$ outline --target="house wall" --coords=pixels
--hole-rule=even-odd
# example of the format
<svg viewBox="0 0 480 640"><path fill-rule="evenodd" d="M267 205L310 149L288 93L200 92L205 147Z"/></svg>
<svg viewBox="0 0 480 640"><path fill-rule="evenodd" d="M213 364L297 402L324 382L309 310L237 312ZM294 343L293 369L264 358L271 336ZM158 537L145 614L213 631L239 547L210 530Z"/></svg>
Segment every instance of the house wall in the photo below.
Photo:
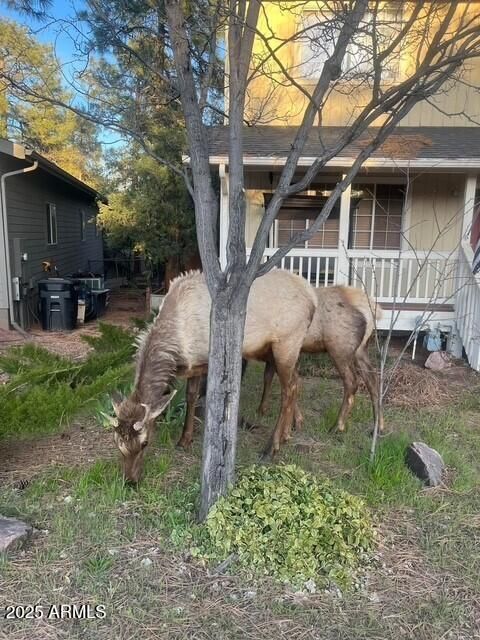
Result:
<svg viewBox="0 0 480 640"><path fill-rule="evenodd" d="M301 45L294 35L302 28L302 12L317 11L328 3L319 2L282 3L277 1L264 2L257 29L265 36L256 38L252 63L257 68L262 67L250 84L246 109L248 120L259 124L280 125L299 125L308 100L302 91L289 81L285 82L285 77L281 69L282 65L306 92L311 94L315 86L315 80L303 77L299 67L301 60ZM441 93L429 102L418 103L400 123L406 126L476 126L476 107L478 99L475 87L480 85L480 61L476 59L468 62L463 73L465 84L453 83L443 87ZM351 123L360 110L371 98L368 88L356 87L353 92L350 85L344 84L333 90L322 111L322 126L345 126ZM400 79L408 77L412 74L412 64L416 54L415 49L405 47L398 52L399 60ZM480 3L475 0L471 2L458 2L457 17L464 15L466 20L473 18L480 19ZM403 2L403 9L405 20L411 10L412 2ZM268 52L265 38L278 59L278 64ZM435 26L430 24L433 33Z"/></svg>
<svg viewBox="0 0 480 640"><path fill-rule="evenodd" d="M446 251L455 249L458 245L463 215L465 176L458 174L426 174L415 177L412 182L412 202L411 211L407 213L408 238L415 249L422 250L428 250L432 248L439 251Z"/></svg>
<svg viewBox="0 0 480 640"><path fill-rule="evenodd" d="M10 260L12 276L20 276L34 302L37 290L37 281L47 276L42 270L42 261L48 260L54 263L62 276L78 270L87 270L89 260L103 261L103 245L101 232L96 233L95 225L93 221L97 212L96 204L88 194L82 192L39 168L31 173L11 177L6 179L6 196ZM47 245L47 223L46 206L47 202L56 204L57 222L57 245ZM27 163L5 156L0 156L0 174L27 166ZM28 253L28 261L20 264L15 251L15 239L19 239L21 251ZM80 210L85 210L87 222L86 226L85 241L81 240ZM101 262L97 262L93 269L101 270L103 266ZM24 308L22 314L26 313Z"/></svg>
<svg viewBox="0 0 480 640"><path fill-rule="evenodd" d="M455 249L459 242L463 213L465 176L461 174L453 174L437 173L412 176L410 206L407 205L404 220L404 227L408 241L406 249L428 250L433 248L438 251L446 251ZM247 203L246 224L246 247L251 247L264 210L263 193L271 191L270 179L268 173L263 172L246 174L245 182ZM272 184L277 183L275 174L272 178Z"/></svg>

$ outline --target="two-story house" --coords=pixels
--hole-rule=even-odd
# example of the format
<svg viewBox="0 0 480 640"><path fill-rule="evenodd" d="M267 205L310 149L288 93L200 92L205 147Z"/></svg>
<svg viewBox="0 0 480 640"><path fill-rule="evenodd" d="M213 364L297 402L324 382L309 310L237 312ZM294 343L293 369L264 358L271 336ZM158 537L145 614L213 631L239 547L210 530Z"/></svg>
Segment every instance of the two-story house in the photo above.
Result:
<svg viewBox="0 0 480 640"><path fill-rule="evenodd" d="M342 284L363 287L383 305L385 312L380 328L394 327L397 331L411 331L421 325L430 329L438 327L451 336L450 345L458 355L464 347L472 367L480 371L480 280L471 273L472 253L470 238L480 163L480 127L476 126L475 116L480 114L480 100L476 86L480 85L480 61L470 64L466 83L448 85L435 99L418 103L384 144L367 160L350 188L346 190L325 224L309 241L292 249L282 261L282 267L301 274L315 287ZM264 4L258 28L261 33L280 33L284 45L278 48L278 60L295 75L296 82L277 82L274 72L256 75L250 84L246 120L255 121L255 112L262 112L268 124L246 126L244 134L244 164L247 201L246 246L251 247L258 226L275 186L306 104L305 90L310 91L318 79L327 50L317 50L309 39L295 39L294 35L314 18L318 23L318 3L282 3L273 1ZM306 191L285 201L271 232L265 260L316 218L332 188L352 164L362 144L372 135L371 131L332 160ZM361 85L351 92L343 83L332 91L322 111L322 126L313 129L298 166L299 177L330 142L338 138L364 103ZM228 130L227 126L212 129L210 145L210 163L220 177L220 259L224 264L228 223ZM399 51L385 74L385 82L395 82L408 72L408 52ZM385 2L385 11L392 11L391 20L402 20L403 3L396 2L393 10ZM350 51L344 64L359 65L355 51ZM473 2L465 10L479 13L480 3ZM264 44L258 36L253 54L258 54Z"/></svg>

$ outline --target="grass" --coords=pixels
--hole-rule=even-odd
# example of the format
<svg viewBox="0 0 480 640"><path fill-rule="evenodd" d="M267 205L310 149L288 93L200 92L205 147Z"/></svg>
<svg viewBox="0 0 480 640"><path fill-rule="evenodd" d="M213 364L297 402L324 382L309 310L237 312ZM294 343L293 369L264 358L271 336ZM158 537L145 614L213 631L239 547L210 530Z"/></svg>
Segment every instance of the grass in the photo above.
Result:
<svg viewBox="0 0 480 640"><path fill-rule="evenodd" d="M358 590L339 595L334 591L300 594L267 580L247 581L241 576L213 575L189 555L201 532L195 522L202 437L197 434L192 451L185 453L175 449L185 408L181 393L158 428L156 447L148 454L144 480L136 491L124 485L117 461L102 458L75 468L62 465L47 468L33 478L23 491L6 484L0 490L0 513L30 521L39 532L35 541L22 552L0 557L0 578L4 603L79 604L105 604L105 620L61 621L55 626L44 621L2 621L0 639L16 640L61 638L107 640L114 638L219 638L383 640L414 637L423 640L480 638L480 478L478 413L480 409L480 393L471 388L446 407L416 411L387 407L386 418L389 434L381 439L374 466L368 464L371 412L367 397L359 394L345 436L329 432L339 407L341 385L322 360L322 377L307 379L301 391L306 430L302 437L314 443L308 454L297 448L295 441L282 449L278 460L297 464L366 500L380 533L376 565ZM73 380L81 401L73 396L66 415L73 416L78 410L94 414L99 405L107 407L105 396L119 371L124 385L130 376L119 356L128 341L121 334L104 339L109 342L118 340L111 350L101 338L80 370L62 371L73 364L39 350L10 352L1 366L12 374L7 398L21 397L33 409L36 389L46 386L56 401ZM426 490L404 467L405 446L412 440L423 440L440 451L449 469L448 489ZM239 465L255 463L272 426L278 405L279 388L274 384L272 409L262 421L267 427L239 434ZM242 410L247 419L254 420L262 374L261 366L248 368L242 396ZM60 413L52 401L42 421L36 419L35 432L55 432ZM35 430L18 403L8 409L26 435ZM3 436L13 432L2 420Z"/></svg>

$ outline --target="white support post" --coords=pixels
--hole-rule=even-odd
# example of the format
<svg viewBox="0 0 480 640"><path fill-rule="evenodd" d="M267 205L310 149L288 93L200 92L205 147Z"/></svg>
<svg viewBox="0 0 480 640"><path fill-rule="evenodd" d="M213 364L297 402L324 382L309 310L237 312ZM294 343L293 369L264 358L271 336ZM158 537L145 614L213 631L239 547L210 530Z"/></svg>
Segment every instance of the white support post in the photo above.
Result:
<svg viewBox="0 0 480 640"><path fill-rule="evenodd" d="M402 213L401 226L401 251L407 251L411 248L409 243L410 239L410 231L412 215L413 199L413 180L410 184L406 195Z"/></svg>
<svg viewBox="0 0 480 640"><path fill-rule="evenodd" d="M466 176L465 185L462 229L462 241L469 241L473 219L475 196L477 185L477 175L473 174L470 174Z"/></svg>
<svg viewBox="0 0 480 640"><path fill-rule="evenodd" d="M221 268L225 270L227 261L226 256L226 246L228 237L229 223L229 213L228 209L229 191L229 177L224 164L219 165L220 189L219 235L219 256Z"/></svg>
<svg viewBox="0 0 480 640"><path fill-rule="evenodd" d="M348 244L351 198L351 185L349 185L346 190L342 193L340 201L339 238L338 236L338 251L336 275L336 284L349 284L349 261L347 253Z"/></svg>

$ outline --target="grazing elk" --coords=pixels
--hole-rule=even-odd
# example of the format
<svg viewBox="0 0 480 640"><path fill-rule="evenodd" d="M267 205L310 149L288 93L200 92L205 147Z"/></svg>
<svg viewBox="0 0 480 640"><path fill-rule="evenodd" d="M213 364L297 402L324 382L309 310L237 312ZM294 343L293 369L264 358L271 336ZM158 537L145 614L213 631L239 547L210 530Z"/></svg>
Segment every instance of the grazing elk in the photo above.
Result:
<svg viewBox="0 0 480 640"><path fill-rule="evenodd" d="M123 455L124 473L128 481L137 482L141 473L145 449L153 434L155 419L164 411L171 399L170 386L177 377L189 379L187 398L189 407L180 446L189 446L193 433L193 412L199 389L200 376L206 372L208 361L211 300L203 275L198 272L190 272L173 280L156 320L146 333L138 351L134 389L129 397L113 403L116 416L113 420L115 442ZM243 349L243 358L265 361L272 358L280 380L282 394L280 414L265 454L273 456L278 449L287 425L292 422L296 400L297 380L296 364L317 304L315 292L305 280L286 271L274 270L254 281L248 300Z"/></svg>
<svg viewBox="0 0 480 640"><path fill-rule="evenodd" d="M332 359L343 381L344 389L343 401L336 423L337 431L344 431L346 421L351 411L358 386L358 372L363 379L371 398L375 419L378 417L379 431L384 429L383 415L379 404L375 370L368 355L367 345L377 322L382 316L382 308L362 291L352 287L336 286L316 289L318 302L316 311L302 347L302 352L309 353L327 352ZM264 388L258 412L263 415L267 408L267 401L275 371L275 363L271 361L266 364L264 375ZM298 407L295 406L295 428L300 429L303 419ZM284 439L288 440L290 433L290 424L284 434Z"/></svg>

